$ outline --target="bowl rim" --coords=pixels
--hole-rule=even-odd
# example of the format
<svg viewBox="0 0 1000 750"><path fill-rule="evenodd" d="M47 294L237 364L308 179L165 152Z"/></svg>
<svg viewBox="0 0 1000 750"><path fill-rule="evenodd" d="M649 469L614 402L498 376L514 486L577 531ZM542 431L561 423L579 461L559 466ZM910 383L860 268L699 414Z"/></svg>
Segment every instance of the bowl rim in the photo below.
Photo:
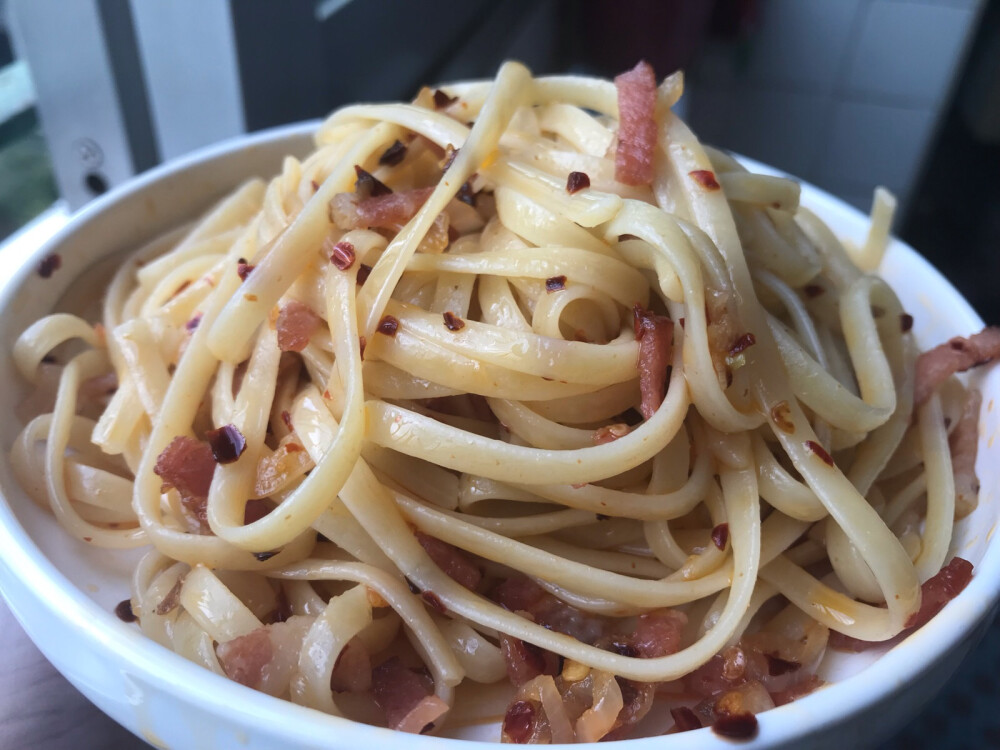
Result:
<svg viewBox="0 0 1000 750"><path fill-rule="evenodd" d="M312 746L321 738L330 738L342 747L374 741L385 747L412 748L448 747L457 750L482 750L482 741L409 735L332 716L254 691L192 663L129 626L101 607L71 581L45 555L18 520L6 495L0 497L0 590L18 621L23 621L17 601L11 599L4 579L17 580L48 615L73 628L86 648L109 651L119 662L129 665L138 679L182 704L197 704L210 715L227 714L252 733L255 727L271 732L277 726L288 740ZM761 730L756 739L740 744L747 748L773 747L827 731L890 696L901 685L916 679L972 633L996 607L1000 593L1000 543L991 532L970 584L947 607L948 617L936 617L856 674L831 684L814 693L759 715ZM12 260L16 265L0 283L0 308L4 308L38 260L90 222L97 222L120 201L205 163L224 158L250 146L285 141L315 131L321 120L309 120L228 139L157 167L111 190L73 215L65 226L45 243ZM946 286L971 330L981 328L984 323L952 285L917 252L894 237L890 251L901 255L904 265L913 265ZM867 221L861 211L801 180L803 204L822 204L849 218L856 227ZM705 730L671 735L672 750L711 747L731 747L731 743ZM662 747L663 736L608 743L634 750ZM793 715L815 706L834 705L836 709L816 712L807 724ZM925 649L898 648L916 639L926 640ZM745 158L753 168L772 173L779 171Z"/></svg>

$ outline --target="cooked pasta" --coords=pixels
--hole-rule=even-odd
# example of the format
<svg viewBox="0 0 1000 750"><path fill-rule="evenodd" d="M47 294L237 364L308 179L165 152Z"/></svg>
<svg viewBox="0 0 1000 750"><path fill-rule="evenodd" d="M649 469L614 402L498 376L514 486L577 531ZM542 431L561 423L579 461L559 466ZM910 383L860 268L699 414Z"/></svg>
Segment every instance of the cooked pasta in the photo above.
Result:
<svg viewBox="0 0 1000 750"><path fill-rule="evenodd" d="M40 404L12 451L24 489L80 541L112 549L145 547L124 612L151 638L220 675L320 711L418 733L502 718L502 739L514 742L592 741L711 725L725 736L752 736L756 713L809 692L822 683L814 672L829 644L852 648L889 640L932 616L969 579L971 565L948 557L954 519L974 509L977 401L951 374L974 363L961 361L923 384L909 316L876 270L889 239L893 199L879 191L867 242L847 247L800 202L797 182L747 171L728 155L702 145L672 109L683 91L680 73L659 83L644 62L613 82L581 77L533 78L521 64L507 62L494 80L423 90L412 104L351 105L334 113L317 129L315 151L302 161L288 157L276 178L247 182L197 222L151 242L124 261L104 295L101 324L58 312L31 326L16 343L15 360ZM975 335L962 346L996 347Z"/></svg>

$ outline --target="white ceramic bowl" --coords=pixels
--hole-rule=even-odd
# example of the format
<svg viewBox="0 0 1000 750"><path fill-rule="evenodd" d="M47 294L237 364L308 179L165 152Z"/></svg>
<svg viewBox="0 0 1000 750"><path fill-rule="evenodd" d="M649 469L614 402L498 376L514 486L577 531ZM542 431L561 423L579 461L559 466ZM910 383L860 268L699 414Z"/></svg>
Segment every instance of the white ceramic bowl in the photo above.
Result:
<svg viewBox="0 0 1000 750"><path fill-rule="evenodd" d="M400 734L335 718L260 694L208 672L159 646L113 616L113 605L128 596L128 572L137 554L111 554L69 539L51 516L37 508L14 482L7 453L20 428L13 414L25 391L9 356L14 340L27 325L50 310L84 270L113 253L135 247L163 231L195 217L245 177L274 175L284 154L308 153L313 122L229 141L154 170L86 207L47 245L24 257L3 257L6 278L0 284L0 432L0 588L15 615L46 657L78 688L112 718L154 745L176 748L244 747L252 750L373 747L397 750L482 748L468 741ZM760 735L743 747L842 748L871 746L897 729L940 689L988 624L1000 590L1000 542L992 538L1000 512L1000 446L994 447L1000 400L1000 370L980 377L984 395L979 468L983 488L978 511L957 525L953 551L975 563L973 582L938 617L889 652L836 656L823 665L824 674L839 680L814 694L760 716ZM947 281L909 247L894 241L882 269L915 319L917 336L924 346L982 327L982 321ZM846 238L863 238L867 220L856 211L817 189L804 186L802 199ZM728 748L734 745L704 730L669 737L625 741L627 750ZM35 273L41 258L59 252L63 266L47 281ZM464 733L466 739L495 739L499 733L492 727Z"/></svg>

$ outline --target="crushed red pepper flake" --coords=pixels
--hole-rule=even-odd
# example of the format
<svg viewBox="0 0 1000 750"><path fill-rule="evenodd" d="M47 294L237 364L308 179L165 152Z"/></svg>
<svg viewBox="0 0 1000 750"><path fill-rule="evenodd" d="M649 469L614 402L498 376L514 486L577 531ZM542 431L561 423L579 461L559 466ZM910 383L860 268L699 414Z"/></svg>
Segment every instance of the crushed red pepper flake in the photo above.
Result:
<svg viewBox="0 0 1000 750"><path fill-rule="evenodd" d="M730 357L736 357L737 356L756 343L755 336L751 333L745 333L738 338L731 347L729 351Z"/></svg>
<svg viewBox="0 0 1000 750"><path fill-rule="evenodd" d="M44 257L40 263L37 272L43 278L47 279L51 277L55 271L59 269L62 264L62 260L60 254L52 253Z"/></svg>
<svg viewBox="0 0 1000 750"><path fill-rule="evenodd" d="M365 336L359 336L359 345L360 359L364 360L365 351L367 344L367 340Z"/></svg>
<svg viewBox="0 0 1000 750"><path fill-rule="evenodd" d="M203 313L198 313L188 320L185 324L185 329L189 332L193 332L197 328L200 323L203 316Z"/></svg>
<svg viewBox="0 0 1000 750"><path fill-rule="evenodd" d="M359 285L363 285L368 278L372 270L372 266L360 262L357 274L356 283Z"/></svg>
<svg viewBox="0 0 1000 750"><path fill-rule="evenodd" d="M355 164L354 168L357 178L355 185L355 193L362 197L377 197L390 194L394 191L364 169L359 165Z"/></svg>
<svg viewBox="0 0 1000 750"><path fill-rule="evenodd" d="M718 717L712 725L712 731L721 736L736 739L749 739L755 736L758 730L758 723L756 717L750 711L731 714L725 714Z"/></svg>
<svg viewBox="0 0 1000 750"><path fill-rule="evenodd" d="M711 533L712 543L720 550L725 550L729 536L729 524L724 522L719 524L714 527Z"/></svg>
<svg viewBox="0 0 1000 750"><path fill-rule="evenodd" d="M549 293L562 290L565 288L567 279L565 275L558 275L546 279L545 284L546 291Z"/></svg>
<svg viewBox="0 0 1000 750"><path fill-rule="evenodd" d="M450 311L445 311L443 314L444 325L451 331L455 332L461 330L465 325L465 321Z"/></svg>
<svg viewBox="0 0 1000 750"><path fill-rule="evenodd" d="M434 107L438 109L446 108L458 100L458 96L449 96L447 93L440 89L436 89L433 94Z"/></svg>
<svg viewBox="0 0 1000 750"><path fill-rule="evenodd" d="M830 466L834 466L834 460L824 447L817 442L810 440L805 443L806 448L813 453L823 461Z"/></svg>
<svg viewBox="0 0 1000 750"><path fill-rule="evenodd" d="M791 410L787 401L780 401L772 407L770 414L773 421L777 427L787 434L794 434L795 430L794 424L791 418Z"/></svg>
<svg viewBox="0 0 1000 750"><path fill-rule="evenodd" d="M124 622L129 623L137 622L138 618L135 614L132 608L130 599L124 599L116 605L114 612L118 618Z"/></svg>
<svg viewBox="0 0 1000 750"><path fill-rule="evenodd" d="M356 253L353 244L345 240L341 240L334 245L329 259L339 270L344 271L348 270L354 263L356 258Z"/></svg>
<svg viewBox="0 0 1000 750"><path fill-rule="evenodd" d="M227 464L235 462L242 455L246 448L246 439L239 429L234 424L228 424L216 429L207 431L205 435L210 445L215 461L220 464Z"/></svg>
<svg viewBox="0 0 1000 750"><path fill-rule="evenodd" d="M311 180L311 186L313 190L314 193L319 191L320 185L316 180Z"/></svg>
<svg viewBox="0 0 1000 750"><path fill-rule="evenodd" d="M252 273L255 268L255 266L251 264L244 258L239 258L237 262L237 272L241 281L246 281L247 277Z"/></svg>
<svg viewBox="0 0 1000 750"><path fill-rule="evenodd" d="M438 596L433 591L423 591L421 594L421 598L434 609L441 614L447 614L447 608Z"/></svg>
<svg viewBox="0 0 1000 750"><path fill-rule="evenodd" d="M379 158L378 163L384 166L396 166L403 161L409 148L398 139L383 152Z"/></svg>
<svg viewBox="0 0 1000 750"><path fill-rule="evenodd" d="M689 176L697 182L701 187L707 191L714 191L719 190L721 186L718 182L714 173L710 170L694 170L689 172Z"/></svg>
<svg viewBox="0 0 1000 750"><path fill-rule="evenodd" d="M913 316L903 312L900 316L900 321L901 331L904 333L908 332L912 329L914 322Z"/></svg>
<svg viewBox="0 0 1000 750"><path fill-rule="evenodd" d="M377 327L378 332L391 337L395 336L399 327L399 320L391 315L385 315L380 321Z"/></svg>
<svg viewBox="0 0 1000 750"><path fill-rule="evenodd" d="M293 431L294 429L290 413L286 410L282 410L281 414L281 418L286 427L289 431Z"/></svg>
<svg viewBox="0 0 1000 750"><path fill-rule="evenodd" d="M589 188L591 184L589 176L586 173L578 171L573 171L568 174L566 190L570 194L574 194L584 189Z"/></svg>

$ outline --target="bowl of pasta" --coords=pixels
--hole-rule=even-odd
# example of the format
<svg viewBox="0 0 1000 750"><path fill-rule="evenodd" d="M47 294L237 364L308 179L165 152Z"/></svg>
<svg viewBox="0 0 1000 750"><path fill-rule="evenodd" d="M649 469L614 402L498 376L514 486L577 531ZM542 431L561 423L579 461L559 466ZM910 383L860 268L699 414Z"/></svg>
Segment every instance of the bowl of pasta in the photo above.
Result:
<svg viewBox="0 0 1000 750"><path fill-rule="evenodd" d="M15 614L50 661L107 714L155 746L471 748L476 741L557 744L615 740L630 748L869 746L886 737L930 700L988 624L1000 587L997 409L1000 380L985 364L1000 352L1000 337L923 258L889 235L893 198L877 191L870 219L809 185L701 144L672 109L683 89L679 73L659 82L645 63L613 80L534 76L510 62L492 80L423 89L412 103L345 106L325 120L240 137L156 169L84 209L52 243L18 259L0 288L4 419L0 483L0 587Z"/></svg>

